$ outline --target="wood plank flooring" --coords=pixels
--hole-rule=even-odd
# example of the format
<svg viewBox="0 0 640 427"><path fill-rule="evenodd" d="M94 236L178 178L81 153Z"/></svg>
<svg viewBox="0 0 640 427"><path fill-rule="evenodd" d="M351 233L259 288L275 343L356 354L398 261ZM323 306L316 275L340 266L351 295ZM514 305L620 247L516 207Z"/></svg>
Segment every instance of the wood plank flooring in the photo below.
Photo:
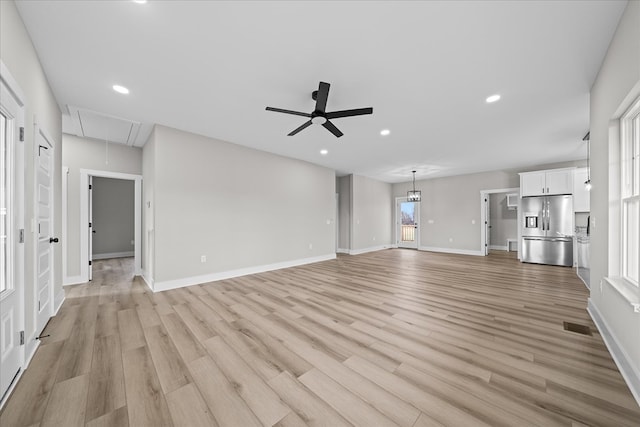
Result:
<svg viewBox="0 0 640 427"><path fill-rule="evenodd" d="M586 310L588 293L571 268L520 264L511 253L496 253L484 258L403 250L388 250L355 256L340 256L335 260L153 294L133 273L132 258L96 261L92 283L66 287L66 301L47 327L41 346L0 414L0 426L331 426L585 426L640 426L640 409L631 395ZM592 336L564 330L563 321L590 327Z"/></svg>

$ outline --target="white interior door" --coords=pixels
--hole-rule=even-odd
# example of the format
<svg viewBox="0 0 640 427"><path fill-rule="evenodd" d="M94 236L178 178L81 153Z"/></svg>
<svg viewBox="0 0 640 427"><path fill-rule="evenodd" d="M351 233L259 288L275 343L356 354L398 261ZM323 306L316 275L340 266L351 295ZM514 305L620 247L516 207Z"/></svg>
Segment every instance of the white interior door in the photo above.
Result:
<svg viewBox="0 0 640 427"><path fill-rule="evenodd" d="M419 232L420 203L414 202L409 202L402 198L397 200L396 219L397 223L396 238L398 247L416 249L418 248Z"/></svg>
<svg viewBox="0 0 640 427"><path fill-rule="evenodd" d="M24 300L24 283L23 279L24 263L24 221L23 142L20 136L23 123L23 106L5 82L5 68L2 64L0 92L0 402L4 401L8 391L22 368L24 358L23 335L24 316L23 312Z"/></svg>
<svg viewBox="0 0 640 427"><path fill-rule="evenodd" d="M93 244L93 236L94 232L93 228L92 203L92 181L93 177L89 175L88 198L88 216L89 220L88 247L88 257L89 261L88 270L88 280L91 281L92 279L92 272L93 250L92 248Z"/></svg>
<svg viewBox="0 0 640 427"><path fill-rule="evenodd" d="M53 295L53 244L58 242L58 238L54 237L53 216L53 145L51 141L41 129L36 129L37 160L36 165L37 172L36 191L36 215L38 227L37 255L36 260L37 277L36 304L36 331L41 332L52 315Z"/></svg>

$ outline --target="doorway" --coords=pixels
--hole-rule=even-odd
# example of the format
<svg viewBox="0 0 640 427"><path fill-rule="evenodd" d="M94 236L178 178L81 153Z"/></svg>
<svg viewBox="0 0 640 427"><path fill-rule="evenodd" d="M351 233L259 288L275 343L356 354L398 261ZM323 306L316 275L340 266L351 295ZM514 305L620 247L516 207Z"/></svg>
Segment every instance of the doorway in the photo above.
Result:
<svg viewBox="0 0 640 427"><path fill-rule="evenodd" d="M484 256L489 255L490 251L517 251L518 222L517 217L517 212L519 196L519 188L505 188L501 189L485 190L481 191L481 251ZM518 197L508 197L514 195Z"/></svg>
<svg viewBox="0 0 640 427"><path fill-rule="evenodd" d="M398 248L418 249L420 236L419 226L420 210L420 202L408 202L406 196L402 198L396 198L396 240Z"/></svg>
<svg viewBox="0 0 640 427"><path fill-rule="evenodd" d="M88 282L92 274L92 252L91 245L93 238L93 227L91 211L91 192L90 183L93 178L110 178L124 180L134 181L134 228L133 243L134 269L135 275L141 275L141 243L142 217L141 213L142 201L142 175L137 175L104 171L80 169L80 184L81 228L80 232L81 242L80 256L81 266L81 277L84 282Z"/></svg>

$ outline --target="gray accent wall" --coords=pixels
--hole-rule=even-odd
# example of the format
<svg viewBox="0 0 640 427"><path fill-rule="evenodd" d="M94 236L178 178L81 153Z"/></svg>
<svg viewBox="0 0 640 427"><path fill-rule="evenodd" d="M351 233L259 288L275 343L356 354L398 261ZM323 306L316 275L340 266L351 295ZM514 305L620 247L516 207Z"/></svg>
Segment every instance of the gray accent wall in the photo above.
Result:
<svg viewBox="0 0 640 427"><path fill-rule="evenodd" d="M82 169L142 175L142 149L113 143L106 147L106 142L64 134L62 138L62 164L69 169L67 187L67 276L72 277L80 275L80 171Z"/></svg>
<svg viewBox="0 0 640 427"><path fill-rule="evenodd" d="M256 267L296 262L321 257L335 257L335 172L330 169L162 126L156 126L150 141L151 145L143 149L155 151L145 154L145 186L153 185L153 235L153 277L156 284L163 282L178 285L179 281ZM142 229L149 230L148 216ZM207 262L200 262L203 255Z"/></svg>
<svg viewBox="0 0 640 427"><path fill-rule="evenodd" d="M351 232L351 187L352 175L336 178L337 184L337 191L339 195L339 238L338 247L340 251L348 252L351 247L350 236Z"/></svg>
<svg viewBox="0 0 640 427"><path fill-rule="evenodd" d="M351 175L351 198L350 251L357 252L391 245L391 230L389 226L393 219L392 185L362 176Z"/></svg>
<svg viewBox="0 0 640 427"><path fill-rule="evenodd" d="M473 252L480 251L481 231L481 216L480 190L519 187L519 179L517 174L503 171L495 171L467 175L421 180L416 181L416 189L422 191L422 200L420 210L420 247L427 249L440 249L465 252L469 251ZM393 184L393 197L405 197L408 190L412 189L412 182Z"/></svg>
<svg viewBox="0 0 640 427"><path fill-rule="evenodd" d="M92 186L93 226L94 233L92 250L94 257L102 258L113 256L133 256L134 245L130 242L134 241L134 181L108 178L94 177Z"/></svg>

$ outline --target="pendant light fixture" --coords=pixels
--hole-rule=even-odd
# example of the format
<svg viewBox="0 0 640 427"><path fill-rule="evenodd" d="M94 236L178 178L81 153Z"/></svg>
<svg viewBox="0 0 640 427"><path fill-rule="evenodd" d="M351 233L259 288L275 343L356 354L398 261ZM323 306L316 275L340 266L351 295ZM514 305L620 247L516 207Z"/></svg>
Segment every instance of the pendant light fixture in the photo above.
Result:
<svg viewBox="0 0 640 427"><path fill-rule="evenodd" d="M587 141L587 177L588 179L584 182L586 191L590 191L592 187L592 186L590 178L590 132L589 132L584 136L583 141Z"/></svg>
<svg viewBox="0 0 640 427"><path fill-rule="evenodd" d="M421 190L416 190L415 187L415 175L416 171L414 170L412 171L413 177L413 190L409 190L407 193L407 200L410 202L421 202Z"/></svg>

